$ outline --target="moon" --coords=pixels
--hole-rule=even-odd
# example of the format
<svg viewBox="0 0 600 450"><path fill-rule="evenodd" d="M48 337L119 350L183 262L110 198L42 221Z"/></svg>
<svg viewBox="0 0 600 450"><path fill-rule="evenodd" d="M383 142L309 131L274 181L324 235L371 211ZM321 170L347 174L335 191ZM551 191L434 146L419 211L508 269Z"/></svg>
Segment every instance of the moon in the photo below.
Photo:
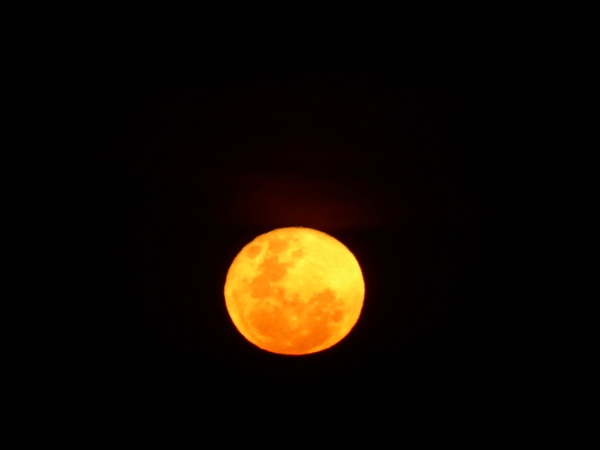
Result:
<svg viewBox="0 0 600 450"><path fill-rule="evenodd" d="M288 227L274 230L259 236L243 247L233 261L228 271L224 288L226 308L236 329L251 343L262 349L273 353L289 355L302 355L323 351L338 343L348 334L358 321L364 302L365 286L361 268L356 258L346 246L328 234L314 229L301 227Z"/></svg>

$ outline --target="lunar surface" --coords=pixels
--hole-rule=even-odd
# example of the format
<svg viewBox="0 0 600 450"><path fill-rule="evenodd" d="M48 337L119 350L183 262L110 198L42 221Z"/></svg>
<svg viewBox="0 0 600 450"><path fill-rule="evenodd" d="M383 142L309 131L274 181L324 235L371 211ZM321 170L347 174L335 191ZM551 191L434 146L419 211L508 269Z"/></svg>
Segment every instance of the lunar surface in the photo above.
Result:
<svg viewBox="0 0 600 450"><path fill-rule="evenodd" d="M349 249L336 239L322 232L309 228L292 227L277 229L257 237L243 248L235 258L228 271L224 291L227 309L235 326L246 339L263 350L281 354L298 355L318 352L333 346L345 337L355 325L361 313L365 291L363 276L358 262Z"/></svg>

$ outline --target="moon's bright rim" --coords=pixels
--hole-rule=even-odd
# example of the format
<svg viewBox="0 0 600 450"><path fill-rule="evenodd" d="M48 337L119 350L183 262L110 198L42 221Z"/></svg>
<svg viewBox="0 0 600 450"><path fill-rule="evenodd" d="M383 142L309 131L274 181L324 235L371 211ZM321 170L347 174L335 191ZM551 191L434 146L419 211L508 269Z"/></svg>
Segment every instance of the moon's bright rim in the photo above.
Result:
<svg viewBox="0 0 600 450"><path fill-rule="evenodd" d="M319 352L334 345L344 338L355 325L361 313L365 291L364 281L358 261L346 246L331 236L318 230L300 227L290 227L277 229L259 236L243 248L233 261L227 274L224 291L227 309L235 326L244 337L260 348L275 353L297 355Z"/></svg>

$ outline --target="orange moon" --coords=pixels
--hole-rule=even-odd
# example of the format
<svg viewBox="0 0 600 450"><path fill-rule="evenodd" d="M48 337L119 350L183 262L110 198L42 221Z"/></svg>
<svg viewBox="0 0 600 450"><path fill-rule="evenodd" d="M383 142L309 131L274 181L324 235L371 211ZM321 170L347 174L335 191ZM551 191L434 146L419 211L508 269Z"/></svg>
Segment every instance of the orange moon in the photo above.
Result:
<svg viewBox="0 0 600 450"><path fill-rule="evenodd" d="M227 310L237 330L251 343L264 350L274 353L290 355L302 355L322 351L338 343L349 333L358 320L362 309L365 292L364 280L358 261L346 246L331 236L318 230L301 227L289 227L276 229L257 237L244 247L234 259L227 273L224 292Z"/></svg>

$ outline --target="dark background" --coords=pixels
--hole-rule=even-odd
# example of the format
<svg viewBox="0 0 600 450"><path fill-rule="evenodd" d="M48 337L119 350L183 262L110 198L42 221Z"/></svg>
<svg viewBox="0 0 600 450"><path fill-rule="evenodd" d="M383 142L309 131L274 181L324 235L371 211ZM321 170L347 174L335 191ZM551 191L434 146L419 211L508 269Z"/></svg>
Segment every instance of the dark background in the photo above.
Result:
<svg viewBox="0 0 600 450"><path fill-rule="evenodd" d="M327 404L342 409L364 403L374 408L440 407L507 408L515 413L538 403L547 341L539 303L552 289L545 273L550 264L545 245L547 223L542 219L549 190L546 68L541 47L524 36L510 41L502 34L491 40L403 39L388 24L360 34L333 20L320 34L304 33L296 26L273 33L250 33L252 24L234 34L215 30L173 47L149 33L142 38L110 43L102 36L80 42L71 35L39 42L30 60L30 111L40 183L41 229L48 246L41 265L50 282L43 297L45 326L37 343L40 395L86 409L133 407L139 409L165 403L211 411L223 405L258 405L272 410L297 405L317 409ZM366 279L366 299L360 320L347 339L325 352L301 357L274 355L255 348L234 329L225 308L222 290L228 266L242 246L259 234L281 226L309 226L328 232L346 244L357 255Z"/></svg>

